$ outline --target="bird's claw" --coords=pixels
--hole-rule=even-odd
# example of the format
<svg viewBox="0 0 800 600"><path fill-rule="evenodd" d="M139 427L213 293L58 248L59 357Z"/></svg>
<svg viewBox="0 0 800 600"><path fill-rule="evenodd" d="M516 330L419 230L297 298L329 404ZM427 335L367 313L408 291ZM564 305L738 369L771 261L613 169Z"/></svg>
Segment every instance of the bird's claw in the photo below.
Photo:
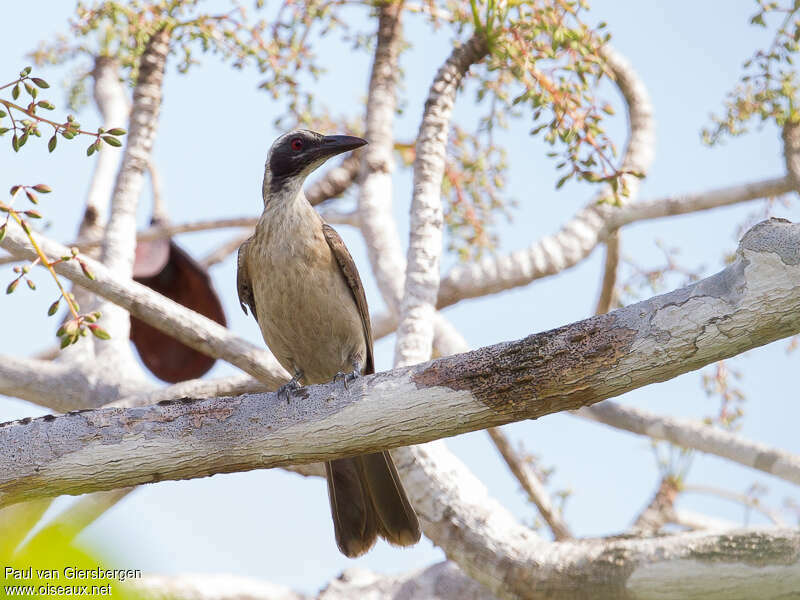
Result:
<svg viewBox="0 0 800 600"><path fill-rule="evenodd" d="M346 390L348 389L348 382L354 381L360 377L360 373L357 369L347 373L341 371L337 372L333 379L334 382L342 381L343 385Z"/></svg>
<svg viewBox="0 0 800 600"><path fill-rule="evenodd" d="M290 380L286 383L279 387L276 391L279 399L284 399L288 405L291 393L300 388L301 387L298 381L299 378L296 376Z"/></svg>

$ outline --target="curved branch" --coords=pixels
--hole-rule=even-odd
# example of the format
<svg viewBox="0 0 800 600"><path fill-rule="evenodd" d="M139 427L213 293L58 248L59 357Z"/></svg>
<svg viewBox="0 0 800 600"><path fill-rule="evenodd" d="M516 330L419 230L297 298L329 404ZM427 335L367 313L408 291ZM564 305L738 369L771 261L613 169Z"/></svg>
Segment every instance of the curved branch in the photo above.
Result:
<svg viewBox="0 0 800 600"><path fill-rule="evenodd" d="M620 208L597 204L594 199L555 235L546 237L524 250L516 251L510 255L488 258L476 264L455 266L441 281L437 307L442 308L466 298L481 296L528 284L538 278L557 273L576 264L590 254L596 245L605 240L614 229L604 223L609 215ZM652 105L646 87L627 59L607 43L602 49L603 57L625 101L630 131L621 166L622 170L646 174L653 160L655 147L655 128ZM637 195L640 179L630 175L624 175L624 185L632 199ZM601 192L597 198L602 198L606 192Z"/></svg>
<svg viewBox="0 0 800 600"><path fill-rule="evenodd" d="M408 365L427 360L431 355L434 333L434 315L440 275L439 263L442 246L443 213L441 199L441 190L450 120L457 91L470 66L481 60L489 50L483 35L476 34L463 45L456 48L438 72L431 86L416 142L413 193L410 212L410 235L403 297L401 302L395 350L395 365Z"/></svg>

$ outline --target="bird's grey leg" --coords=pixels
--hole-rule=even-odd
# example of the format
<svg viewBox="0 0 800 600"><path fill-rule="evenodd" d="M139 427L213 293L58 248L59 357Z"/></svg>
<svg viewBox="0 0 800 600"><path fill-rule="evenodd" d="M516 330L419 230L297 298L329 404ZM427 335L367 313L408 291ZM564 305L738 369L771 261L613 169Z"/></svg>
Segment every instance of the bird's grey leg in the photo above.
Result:
<svg viewBox="0 0 800 600"><path fill-rule="evenodd" d="M357 358L352 360L353 371L346 373L341 371L337 372L333 379L334 382L341 380L343 383L345 389L348 389L348 382L354 381L361 376L361 361Z"/></svg>
<svg viewBox="0 0 800 600"><path fill-rule="evenodd" d="M301 387L299 381L303 376L303 371L297 370L292 378L286 383L279 387L276 391L279 398L285 400L288 405L289 402L290 394Z"/></svg>

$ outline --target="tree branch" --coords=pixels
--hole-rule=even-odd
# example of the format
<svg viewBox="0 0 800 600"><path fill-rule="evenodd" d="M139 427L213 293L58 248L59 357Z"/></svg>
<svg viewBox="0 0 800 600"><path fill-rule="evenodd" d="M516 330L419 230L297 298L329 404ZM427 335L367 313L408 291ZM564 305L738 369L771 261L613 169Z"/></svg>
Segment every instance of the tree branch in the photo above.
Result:
<svg viewBox="0 0 800 600"><path fill-rule="evenodd" d="M113 380L108 377L108 367L95 361L81 363L80 368L70 362L50 361L4 355L0 359L0 394L16 397L59 412L87 408L99 407L123 395L142 393L143 385L137 373L115 372Z"/></svg>
<svg viewBox="0 0 800 600"><path fill-rule="evenodd" d="M83 493L132 485L159 479L182 479L210 474L325 460L421 442L591 404L653 382L660 381L800 331L800 226L775 219L757 225L744 236L735 262L720 273L674 292L558 329L420 365L360 379L345 393L335 384L302 388L303 402L286 404L270 393L236 398L188 401L131 409L104 409L14 422L0 428L0 505L48 495ZM760 310L767 302L771 311Z"/></svg>
<svg viewBox="0 0 800 600"><path fill-rule="evenodd" d="M205 354L225 360L266 383L277 386L289 378L270 353L240 338L215 322L184 307L154 292L147 287L120 276L90 258L84 258L85 262L94 275L94 280L88 279L74 260L63 262L55 266L57 272L78 284L122 307L138 318ZM9 227L1 245L19 258L33 258L34 254L24 233L17 226ZM69 250L57 243L37 235L39 246L50 256L69 255Z"/></svg>
<svg viewBox="0 0 800 600"><path fill-rule="evenodd" d="M610 311L613 304L616 290L617 274L620 257L620 234L619 230L615 230L606 238L606 251L601 289L595 310L595 314L604 314Z"/></svg>
<svg viewBox="0 0 800 600"><path fill-rule="evenodd" d="M394 144L393 128L396 105L396 80L399 69L397 59L402 41L402 23L403 1L384 3L380 4L376 48L371 72L367 99L365 137L371 142L362 150L361 179L358 197L358 212L371 266L383 298L392 313L398 312L402 295L404 266L401 245L392 214L392 180Z"/></svg>
<svg viewBox="0 0 800 600"><path fill-rule="evenodd" d="M623 406L613 402L605 402L588 407L582 408L575 413L581 417L659 440L664 440L681 447L690 448L722 457L800 485L800 456L743 438L739 435L691 420L659 416L641 409Z"/></svg>
<svg viewBox="0 0 800 600"><path fill-rule="evenodd" d="M430 89L416 143L413 192L410 213L410 236L405 277L405 289L400 307L395 354L395 366L413 364L430 359L434 335L434 315L440 275L439 263L442 246L443 213L441 199L441 186L444 173L446 149L453 106L459 85L471 66L482 59L488 52L487 44L482 34L476 34L463 45L455 48L445 64L439 69Z"/></svg>
<svg viewBox="0 0 800 600"><path fill-rule="evenodd" d="M306 198L313 207L343 194L356 180L360 170L361 160L358 151L347 156L340 164L328 169L323 176L305 189Z"/></svg>
<svg viewBox="0 0 800 600"><path fill-rule="evenodd" d="M559 541L573 538L571 531L558 510L554 507L540 478L531 466L518 457L504 433L500 428L488 428L488 432L496 447L514 475L517 479L528 496L529 500L535 504L543 518L551 530L555 539Z"/></svg>

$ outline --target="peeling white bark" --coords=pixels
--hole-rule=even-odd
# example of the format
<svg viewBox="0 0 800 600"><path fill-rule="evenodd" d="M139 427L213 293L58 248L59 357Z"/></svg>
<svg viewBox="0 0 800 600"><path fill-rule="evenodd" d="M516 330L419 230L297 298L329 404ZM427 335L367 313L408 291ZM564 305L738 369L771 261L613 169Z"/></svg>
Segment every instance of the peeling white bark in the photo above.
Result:
<svg viewBox="0 0 800 600"><path fill-rule="evenodd" d="M431 86L416 142L413 193L410 211L410 235L405 276L405 290L401 301L394 362L395 366L414 364L430 358L433 345L435 306L439 289L440 268L439 264L442 247L443 212L441 200L441 188L445 165L446 151L452 111L458 89L470 66L479 61L487 54L488 48L482 36L476 34L465 44L456 48L438 72Z"/></svg>

